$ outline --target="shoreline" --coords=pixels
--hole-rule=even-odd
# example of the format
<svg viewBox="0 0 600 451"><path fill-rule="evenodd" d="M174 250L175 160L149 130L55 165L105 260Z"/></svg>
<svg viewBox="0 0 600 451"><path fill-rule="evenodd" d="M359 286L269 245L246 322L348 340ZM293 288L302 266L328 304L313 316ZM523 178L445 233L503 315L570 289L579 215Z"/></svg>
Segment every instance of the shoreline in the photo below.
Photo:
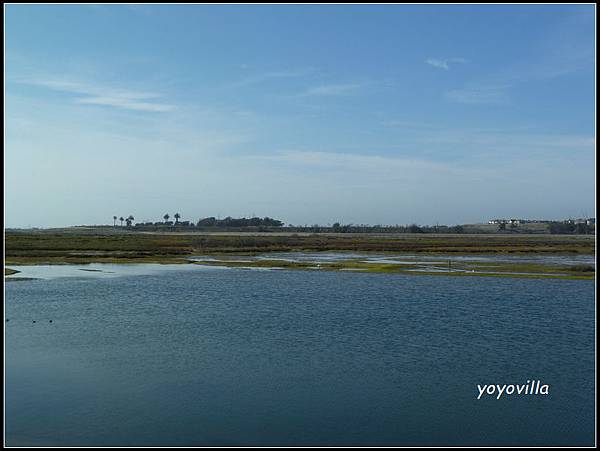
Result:
<svg viewBox="0 0 600 451"><path fill-rule="evenodd" d="M160 259L105 259L77 259L77 261L48 261L44 259L19 263L11 262L11 266L76 266L96 264L135 265L151 264L168 265L194 265L243 269L321 271L339 271L369 273L399 274L415 276L424 275L459 277L502 277L575 280L595 280L595 266L588 264L562 264L542 262L504 261L452 260L452 257L475 257L471 254L454 255L436 254L427 254L438 261L431 262L419 260L401 261L378 259L370 262L368 252L354 258L326 261L311 259L305 256L307 260L303 261L288 258L280 258L276 255L255 254L250 257L263 257L254 259L250 258L239 260L231 259L232 254L220 254L220 258L216 258L219 254L211 254L192 258ZM11 277L21 271L5 267L5 280L25 280L28 278ZM80 269L87 272L102 272L96 269ZM241 257L248 257L248 254L235 254ZM541 254L527 254L522 256L537 256ZM336 252L332 254L344 254L344 252ZM398 253L387 253L391 256Z"/></svg>

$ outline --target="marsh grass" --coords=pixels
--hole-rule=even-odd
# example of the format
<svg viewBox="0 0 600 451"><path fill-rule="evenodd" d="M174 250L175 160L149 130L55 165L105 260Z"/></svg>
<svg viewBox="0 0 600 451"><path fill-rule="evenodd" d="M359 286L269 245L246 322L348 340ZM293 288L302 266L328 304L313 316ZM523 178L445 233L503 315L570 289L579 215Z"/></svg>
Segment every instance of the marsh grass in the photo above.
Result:
<svg viewBox="0 0 600 451"><path fill-rule="evenodd" d="M453 255L470 255L487 254L496 255L595 254L595 236L513 235L441 235L399 234L395 235L353 234L270 235L246 234L222 235L208 234L95 233L88 231L79 233L71 231L67 233L31 232L5 233L5 263L12 265L46 264L127 263L189 264L193 255L224 255L247 256L275 252L326 252L397 253L440 255L451 259ZM235 267L274 268L309 270L351 270L386 273L450 275L454 276L475 275L576 278L595 279L595 268L589 265L578 265L563 267L534 263L512 262L452 262L452 271L444 271L445 265L404 264L369 262L352 259L336 262L288 262L276 259L249 262L206 261L194 263Z"/></svg>

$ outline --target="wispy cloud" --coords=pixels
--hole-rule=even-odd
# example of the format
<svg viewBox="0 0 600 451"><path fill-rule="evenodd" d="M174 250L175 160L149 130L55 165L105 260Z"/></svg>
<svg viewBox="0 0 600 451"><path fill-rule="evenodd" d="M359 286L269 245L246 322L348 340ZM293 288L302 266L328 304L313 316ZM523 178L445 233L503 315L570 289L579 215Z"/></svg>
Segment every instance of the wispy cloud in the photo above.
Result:
<svg viewBox="0 0 600 451"><path fill-rule="evenodd" d="M393 119L384 119L381 124L385 127L394 128L408 129L417 130L428 129L439 128L439 126L431 123L409 120Z"/></svg>
<svg viewBox="0 0 600 451"><path fill-rule="evenodd" d="M162 96L156 93L128 90L97 85L93 84L47 78L39 78L35 79L19 79L18 82L76 95L74 102L78 104L99 105L131 110L151 112L166 112L175 109L174 105L162 103L154 101Z"/></svg>
<svg viewBox="0 0 600 451"><path fill-rule="evenodd" d="M301 94L304 96L336 96L349 94L359 89L361 85L357 83L347 83L345 84L331 84L315 86L309 88Z"/></svg>
<svg viewBox="0 0 600 451"><path fill-rule="evenodd" d="M436 58L429 58L425 60L425 63L430 65L436 68L447 70L449 70L451 65L455 64L459 64L466 63L466 60L463 58L459 58L455 57L455 58L440 59Z"/></svg>
<svg viewBox="0 0 600 451"><path fill-rule="evenodd" d="M594 155L596 141L594 135L561 133L541 126L523 124L518 126L475 127L457 123L451 125L440 123L414 122L398 120L387 120L383 125L398 132L398 137L388 149L394 152L398 149L420 149L416 155L444 161L479 162L490 164L490 158L502 157L512 161L525 155L531 158L538 158L543 160L564 158L567 154L569 158Z"/></svg>
<svg viewBox="0 0 600 451"><path fill-rule="evenodd" d="M434 162L417 159L391 157L376 155L353 154L340 152L314 151L282 151L274 155L257 157L257 158L289 163L297 165L302 165L316 167L326 167L332 169L336 169L364 171L383 171L388 172L392 170L402 169L409 170L417 167L421 168L446 170L446 166Z"/></svg>
<svg viewBox="0 0 600 451"><path fill-rule="evenodd" d="M594 16L588 11L578 10L573 13L562 15L546 33L542 34L530 44L531 50L531 57L514 61L509 59L507 64L499 66L492 72L481 78L474 80L463 88L445 92L446 99L455 102L474 105L487 104L495 105L512 103L508 95L509 88L534 81L539 83L587 71L593 73L595 62L595 51L594 40L589 37L593 36L594 22ZM452 60L442 60L430 59L425 61L432 66L447 70Z"/></svg>
<svg viewBox="0 0 600 451"><path fill-rule="evenodd" d="M494 104L492 105L508 104L509 100L506 91L511 86L505 85L500 85L498 86L475 86L459 89L447 91L445 94L446 99L453 102L473 105Z"/></svg>
<svg viewBox="0 0 600 451"><path fill-rule="evenodd" d="M301 77L309 74L313 70L309 69L297 69L295 70L287 70L273 71L250 75L237 81L228 84L227 88L236 88L254 85L278 79L295 78ZM249 69L250 66L246 64L242 64L240 67L245 70Z"/></svg>

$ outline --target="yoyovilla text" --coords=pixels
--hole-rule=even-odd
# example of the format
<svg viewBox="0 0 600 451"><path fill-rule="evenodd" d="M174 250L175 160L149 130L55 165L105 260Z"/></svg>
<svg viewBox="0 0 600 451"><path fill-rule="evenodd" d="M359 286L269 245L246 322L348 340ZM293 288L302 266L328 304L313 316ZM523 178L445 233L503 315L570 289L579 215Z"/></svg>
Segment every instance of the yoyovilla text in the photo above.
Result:
<svg viewBox="0 0 600 451"><path fill-rule="evenodd" d="M499 399L505 395L549 395L549 385L545 384L542 384L540 380L528 380L526 384L506 384L502 385L498 384L488 384L482 385L478 384L477 386L479 393L477 399L480 399L485 396L493 396Z"/></svg>

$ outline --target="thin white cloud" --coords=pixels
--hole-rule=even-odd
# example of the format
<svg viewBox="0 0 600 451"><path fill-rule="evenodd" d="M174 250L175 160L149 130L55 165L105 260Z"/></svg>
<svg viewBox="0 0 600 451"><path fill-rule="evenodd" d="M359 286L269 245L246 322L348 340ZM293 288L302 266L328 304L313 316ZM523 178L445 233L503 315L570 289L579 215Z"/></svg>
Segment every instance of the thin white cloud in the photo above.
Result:
<svg viewBox="0 0 600 451"><path fill-rule="evenodd" d="M354 92L362 86L360 84L352 83L348 83L346 84L332 84L315 86L307 89L302 95L307 96L332 96L345 95Z"/></svg>
<svg viewBox="0 0 600 451"><path fill-rule="evenodd" d="M450 101L458 103L474 105L489 104L497 105L510 103L506 91L510 86L478 86L476 87L467 87L460 89L447 91L445 94L445 98Z"/></svg>
<svg viewBox="0 0 600 451"><path fill-rule="evenodd" d="M320 151L282 151L272 155L254 156L255 159L291 164L295 167L318 168L340 172L346 174L358 172L364 175L368 173L375 174L379 176L388 175L395 177L400 174L405 178L410 178L411 174L418 172L454 172L458 169L442 163L415 158L405 158L375 155L370 155Z"/></svg>
<svg viewBox="0 0 600 451"><path fill-rule="evenodd" d="M439 125L437 124L423 122L410 120L392 119L387 119L382 121L381 125L385 126L383 127L394 128L416 130L428 129L439 128Z"/></svg>
<svg viewBox="0 0 600 451"><path fill-rule="evenodd" d="M166 112L175 109L173 105L152 101L161 97L161 95L155 93L120 89L86 83L75 82L68 80L46 79L19 79L20 83L47 88L56 91L64 92L76 95L74 102L78 104L99 105L131 110L151 112Z"/></svg>
<svg viewBox="0 0 600 451"><path fill-rule="evenodd" d="M434 58L429 58L425 60L425 63L430 65L436 68L447 70L449 70L451 65L456 64L461 64L467 61L463 58L458 58L453 58L442 59Z"/></svg>
<svg viewBox="0 0 600 451"><path fill-rule="evenodd" d="M145 102L134 101L117 97L85 97L87 98L76 99L76 103L81 104L112 106L114 107L132 110L154 112L166 112L174 109L173 105L168 105Z"/></svg>
<svg viewBox="0 0 600 451"><path fill-rule="evenodd" d="M254 85L270 81L270 80L290 78L296 78L304 76L310 73L311 69L300 69L296 70L287 70L266 72L248 76L240 80L228 84L227 88L236 88ZM240 66L244 71L251 67L245 63Z"/></svg>
<svg viewBox="0 0 600 451"><path fill-rule="evenodd" d="M494 72L477 81L478 87L472 83L461 89L445 92L446 99L454 102L473 105L486 104L504 104L511 103L507 94L508 88L532 81L539 82L556 78L570 76L576 73L588 71L593 74L595 62L595 49L593 36L594 28L594 17L590 11L571 14L566 14L546 33L539 35L538 39L530 44L532 56L527 59L505 65ZM445 69L443 60L427 60L428 64Z"/></svg>

